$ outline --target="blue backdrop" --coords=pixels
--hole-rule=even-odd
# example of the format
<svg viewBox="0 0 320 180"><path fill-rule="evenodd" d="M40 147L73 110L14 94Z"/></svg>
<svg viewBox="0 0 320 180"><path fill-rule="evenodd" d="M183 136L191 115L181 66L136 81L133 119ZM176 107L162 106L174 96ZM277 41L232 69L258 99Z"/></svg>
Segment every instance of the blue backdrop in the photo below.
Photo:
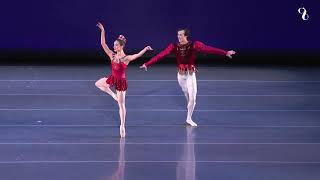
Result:
<svg viewBox="0 0 320 180"><path fill-rule="evenodd" d="M169 43L176 40L176 30L181 27L187 27L191 29L192 39L196 39L215 46L223 48L264 50L277 49L297 49L319 50L320 15L320 3L316 0L267 0L263 1L253 0L183 0L119 0L34 0L27 1L21 0L14 0L1 3L0 49L23 49L40 51L45 50L94 50L99 48L99 31L95 26L97 21L102 21L106 28L109 46L119 34L124 34L128 40L127 49L139 49L147 45L151 45L157 49L164 48ZM303 5L306 9L309 16L309 21L303 21L297 9Z"/></svg>

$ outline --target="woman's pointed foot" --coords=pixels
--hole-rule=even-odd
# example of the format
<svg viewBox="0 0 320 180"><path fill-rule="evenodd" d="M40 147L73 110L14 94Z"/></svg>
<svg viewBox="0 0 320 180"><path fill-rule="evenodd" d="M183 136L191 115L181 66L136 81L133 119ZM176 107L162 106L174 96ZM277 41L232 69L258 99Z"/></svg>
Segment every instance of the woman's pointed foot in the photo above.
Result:
<svg viewBox="0 0 320 180"><path fill-rule="evenodd" d="M118 102L118 98L116 94L114 93L111 95L116 102Z"/></svg>

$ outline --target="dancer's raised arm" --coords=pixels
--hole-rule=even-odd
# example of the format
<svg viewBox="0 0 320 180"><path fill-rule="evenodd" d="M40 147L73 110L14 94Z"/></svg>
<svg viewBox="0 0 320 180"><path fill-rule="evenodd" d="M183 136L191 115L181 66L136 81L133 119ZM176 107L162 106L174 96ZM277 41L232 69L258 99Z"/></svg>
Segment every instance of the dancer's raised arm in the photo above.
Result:
<svg viewBox="0 0 320 180"><path fill-rule="evenodd" d="M126 61L130 61L129 62L134 60L140 57L144 54L149 50L154 50L149 46L146 47L138 53L137 54L129 55L126 57Z"/></svg>
<svg viewBox="0 0 320 180"><path fill-rule="evenodd" d="M99 21L98 24L95 26L99 27L99 28L101 31L101 45L103 48L105 52L109 57L111 60L113 52L113 51L109 49L109 48L106 43L105 38L105 30L103 26Z"/></svg>
<svg viewBox="0 0 320 180"><path fill-rule="evenodd" d="M144 68L146 70L148 69L146 68L154 64L170 54L174 51L174 45L172 42L168 47L152 58L147 62L140 66L140 68Z"/></svg>
<svg viewBox="0 0 320 180"><path fill-rule="evenodd" d="M236 53L236 52L232 50L230 51L226 51L222 49L217 48L206 45L203 43L199 41L196 41L194 44L194 49L198 51L199 52L211 54L223 55L228 57L231 58L232 58L232 55Z"/></svg>

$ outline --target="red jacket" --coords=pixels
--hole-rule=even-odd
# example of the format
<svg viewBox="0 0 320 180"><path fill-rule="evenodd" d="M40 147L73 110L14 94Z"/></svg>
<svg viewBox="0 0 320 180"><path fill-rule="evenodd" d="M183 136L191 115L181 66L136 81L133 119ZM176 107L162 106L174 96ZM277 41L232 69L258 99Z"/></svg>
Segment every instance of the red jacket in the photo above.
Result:
<svg viewBox="0 0 320 180"><path fill-rule="evenodd" d="M144 64L148 67L159 61L165 57L173 52L175 52L175 53L177 60L177 64L179 68L180 69L184 69L189 68L187 69L193 68L195 64L196 54L198 52L206 53L211 54L226 55L227 51L213 47L208 46L203 43L199 41L198 41L193 42L195 43L191 42L186 43L188 44L182 45L179 43L171 43L167 48L151 59L147 62Z"/></svg>

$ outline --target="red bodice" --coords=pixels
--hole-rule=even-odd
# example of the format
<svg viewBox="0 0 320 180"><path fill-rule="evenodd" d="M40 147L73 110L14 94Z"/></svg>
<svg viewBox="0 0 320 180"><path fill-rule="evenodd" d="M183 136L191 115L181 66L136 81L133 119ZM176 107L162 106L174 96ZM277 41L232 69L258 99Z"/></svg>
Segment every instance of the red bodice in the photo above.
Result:
<svg viewBox="0 0 320 180"><path fill-rule="evenodd" d="M124 63L123 62L117 63L113 61L112 60L111 66L112 64L112 75L116 78L126 78L125 72L127 67L128 66Z"/></svg>

